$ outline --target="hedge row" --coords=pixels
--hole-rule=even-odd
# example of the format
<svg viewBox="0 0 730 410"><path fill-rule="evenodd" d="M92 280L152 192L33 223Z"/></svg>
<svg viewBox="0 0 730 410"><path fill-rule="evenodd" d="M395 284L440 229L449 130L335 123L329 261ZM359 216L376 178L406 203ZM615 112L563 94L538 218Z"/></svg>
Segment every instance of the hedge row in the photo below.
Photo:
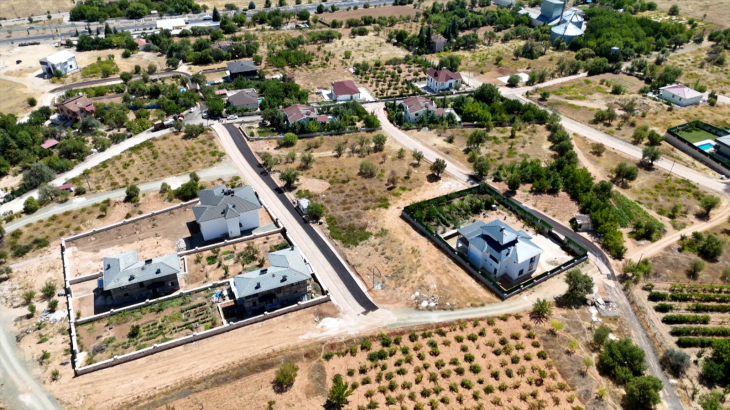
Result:
<svg viewBox="0 0 730 410"><path fill-rule="evenodd" d="M687 306L687 310L698 312L730 312L730 305L711 305L698 303L694 303Z"/></svg>
<svg viewBox="0 0 730 410"><path fill-rule="evenodd" d="M690 301L711 302L715 302L726 303L730 302L730 295L718 294L689 293L671 293L669 296L670 299L674 301Z"/></svg>
<svg viewBox="0 0 730 410"><path fill-rule="evenodd" d="M662 292L651 292L648 296L648 300L653 302L660 301L664 301L668 299L669 295L668 293Z"/></svg>
<svg viewBox="0 0 730 410"><path fill-rule="evenodd" d="M657 312L664 313L672 311L674 308L672 304L666 303L660 303L654 306L654 310Z"/></svg>
<svg viewBox="0 0 730 410"><path fill-rule="evenodd" d="M692 292L715 293L730 293L730 285L696 285L688 284L690 285L680 284L673 284L670 288L670 292Z"/></svg>
<svg viewBox="0 0 730 410"><path fill-rule="evenodd" d="M722 327L701 327L676 327L671 329L670 334L673 336L709 336L726 337L730 337L730 328Z"/></svg>
<svg viewBox="0 0 730 410"><path fill-rule="evenodd" d="M678 347L683 348L692 348L696 347L703 348L713 347L715 342L719 339L705 338L684 337L680 337L676 343Z"/></svg>
<svg viewBox="0 0 730 410"><path fill-rule="evenodd" d="M708 324L710 320L710 315L681 315L667 315L662 318L662 322L666 324Z"/></svg>

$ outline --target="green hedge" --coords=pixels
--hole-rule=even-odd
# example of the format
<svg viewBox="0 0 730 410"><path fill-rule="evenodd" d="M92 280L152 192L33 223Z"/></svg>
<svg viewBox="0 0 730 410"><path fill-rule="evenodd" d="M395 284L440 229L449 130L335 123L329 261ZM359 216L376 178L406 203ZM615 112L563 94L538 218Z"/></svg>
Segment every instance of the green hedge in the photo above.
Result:
<svg viewBox="0 0 730 410"><path fill-rule="evenodd" d="M680 337L676 343L678 347L683 348L692 348L696 347L703 348L713 347L715 342L719 339L707 338L681 337Z"/></svg>
<svg viewBox="0 0 730 410"><path fill-rule="evenodd" d="M730 336L730 328L722 327L707 327L695 326L693 327L676 327L671 329L670 334L673 336L709 336L726 337Z"/></svg>
<svg viewBox="0 0 730 410"><path fill-rule="evenodd" d="M718 294L689 293L670 293L669 298L673 301L687 301L710 302L717 302L726 303L730 302L730 295Z"/></svg>
<svg viewBox="0 0 730 410"><path fill-rule="evenodd" d="M672 304L664 303L660 303L656 305L655 304L654 309L656 312L665 313L673 310L674 308Z"/></svg>
<svg viewBox="0 0 730 410"><path fill-rule="evenodd" d="M730 312L730 305L713 305L697 303L687 305L687 310L698 312Z"/></svg>
<svg viewBox="0 0 730 410"><path fill-rule="evenodd" d="M662 318L662 322L666 324L708 324L710 320L710 315L667 315Z"/></svg>
<svg viewBox="0 0 730 410"><path fill-rule="evenodd" d="M730 285L693 285L677 284L673 284L670 288L670 292L691 293L695 293L699 292L706 293L730 293Z"/></svg>
<svg viewBox="0 0 730 410"><path fill-rule="evenodd" d="M667 300L669 296L667 293L663 292L651 292L648 296L648 300L654 302L659 301L663 301Z"/></svg>

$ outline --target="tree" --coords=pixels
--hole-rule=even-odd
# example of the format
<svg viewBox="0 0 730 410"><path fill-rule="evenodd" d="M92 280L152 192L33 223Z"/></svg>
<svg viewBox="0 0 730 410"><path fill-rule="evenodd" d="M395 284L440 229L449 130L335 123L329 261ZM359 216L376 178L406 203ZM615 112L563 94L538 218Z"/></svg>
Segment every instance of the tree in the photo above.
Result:
<svg viewBox="0 0 730 410"><path fill-rule="evenodd" d="M133 74L125 71L120 74L120 77L125 84L126 84L133 78Z"/></svg>
<svg viewBox="0 0 730 410"><path fill-rule="evenodd" d="M292 363L287 362L282 364L276 372L275 375L274 383L278 390L283 391L289 389L293 384L296 378L299 367Z"/></svg>
<svg viewBox="0 0 730 410"><path fill-rule="evenodd" d="M578 342L574 339L572 339L568 344L568 352L569 350L570 354L574 354L576 350L577 350L579 346Z"/></svg>
<svg viewBox="0 0 730 410"><path fill-rule="evenodd" d="M179 67L180 61L179 59L172 57L174 58L168 58L166 61L166 66L172 69L175 69Z"/></svg>
<svg viewBox="0 0 730 410"><path fill-rule="evenodd" d="M212 21L217 22L221 21L221 17L217 7L214 7L212 15Z"/></svg>
<svg viewBox="0 0 730 410"><path fill-rule="evenodd" d="M654 163L660 159L662 155L659 149L653 146L649 146L644 148L642 152L642 161L647 162L653 168Z"/></svg>
<svg viewBox="0 0 730 410"><path fill-rule="evenodd" d="M538 324L546 321L552 314L552 305L548 300L544 299L537 299L533 306L530 316L533 321Z"/></svg>
<svg viewBox="0 0 730 410"><path fill-rule="evenodd" d="M33 97L29 97L27 100L27 104L31 107L35 107L37 104L37 100Z"/></svg>
<svg viewBox="0 0 730 410"><path fill-rule="evenodd" d="M222 98L218 97L213 97L206 101L208 108L208 114L214 117L218 117L222 116L223 112L225 109L225 103Z"/></svg>
<svg viewBox="0 0 730 410"><path fill-rule="evenodd" d="M39 209L39 205L37 201L34 197L30 196L24 201L24 205L23 209L24 213L29 214L31 214L35 212Z"/></svg>
<svg viewBox="0 0 730 410"><path fill-rule="evenodd" d="M509 87L515 87L519 84L521 80L520 76L519 76L515 74L511 74L508 79L507 84Z"/></svg>
<svg viewBox="0 0 730 410"><path fill-rule="evenodd" d="M589 357L585 357L583 360L584 365L585 367L584 374L587 374L589 369L594 365L593 360Z"/></svg>
<svg viewBox="0 0 730 410"><path fill-rule="evenodd" d="M42 183L49 182L53 180L55 176L55 172L49 168L46 164L36 162L31 165L30 169L23 172L23 182L31 188L34 188L38 186Z"/></svg>
<svg viewBox="0 0 730 410"><path fill-rule="evenodd" d="M623 400L624 404L624 408L635 409L645 409L649 410L654 408L661 400L659 392L663 387L662 382L657 378L653 376L638 376L629 381L626 387L626 394Z"/></svg>
<svg viewBox="0 0 730 410"><path fill-rule="evenodd" d="M29 312L29 317L33 317L34 316L36 311L36 306L32 303L28 305L27 308Z"/></svg>
<svg viewBox="0 0 730 410"><path fill-rule="evenodd" d="M517 172L512 172L507 179L507 183L508 187L511 191L516 191L520 188L522 180L521 179L521 175Z"/></svg>
<svg viewBox="0 0 730 410"><path fill-rule="evenodd" d="M303 169L309 169L314 162L315 162L315 158L312 153L307 152L303 152L300 157L301 165Z"/></svg>
<svg viewBox="0 0 730 410"><path fill-rule="evenodd" d="M375 177L378 171L378 166L368 161L361 161L359 168L359 173L362 177L366 178L370 178Z"/></svg>
<svg viewBox="0 0 730 410"><path fill-rule="evenodd" d="M725 283L726 283L730 282L730 269L724 269L722 272L721 277L720 279ZM3 235L0 235L0 239L2 236Z"/></svg>
<svg viewBox="0 0 730 410"><path fill-rule="evenodd" d="M638 167L634 166L630 166L624 162L620 162L615 168L611 169L612 174L613 172L614 181L620 183L621 186L625 186L627 180L632 181L636 180L638 176Z"/></svg>
<svg viewBox="0 0 730 410"><path fill-rule="evenodd" d="M594 284L592 278L588 275L584 274L583 275L579 269L573 269L566 274L565 281L568 285L568 289L565 294L561 296L560 300L567 306L574 307L584 304L586 295L592 293Z"/></svg>
<svg viewBox="0 0 730 410"><path fill-rule="evenodd" d="M705 216L709 218L711 211L717 207L720 203L721 199L719 197L712 195L705 195L700 201L700 206L703 211Z"/></svg>
<svg viewBox="0 0 730 410"><path fill-rule="evenodd" d="M648 141L649 145L654 146L659 146L664 139L662 135L657 132L653 130L651 130L648 135Z"/></svg>
<svg viewBox="0 0 730 410"><path fill-rule="evenodd" d="M251 10L255 9L256 7L254 1L250 1L249 6L248 4L248 9Z"/></svg>
<svg viewBox="0 0 730 410"><path fill-rule="evenodd" d="M437 158L434 162L430 167L430 171L436 175L438 177L444 172L447 166L446 161L440 158Z"/></svg>
<svg viewBox="0 0 730 410"><path fill-rule="evenodd" d="M35 296L36 292L33 290L29 290L25 292L21 295L21 296L25 303L28 304L32 301Z"/></svg>
<svg viewBox="0 0 730 410"><path fill-rule="evenodd" d="M141 329L140 325L132 325L129 330L127 336L131 339L137 338L141 333Z"/></svg>
<svg viewBox="0 0 730 410"><path fill-rule="evenodd" d="M151 63L150 63L147 68L147 73L151 75L157 72L157 67L155 64Z"/></svg>
<svg viewBox="0 0 730 410"><path fill-rule="evenodd" d="M608 377L618 384L623 385L629 382L632 378L641 376L646 369L645 354L642 349L632 344L631 339L622 339L617 341L611 340L607 340L603 345L603 352L599 355L596 367L602 375Z"/></svg>
<svg viewBox="0 0 730 410"><path fill-rule="evenodd" d="M340 374L336 374L333 379L333 384L329 391L327 399L329 404L336 409L340 409L348 403L348 397L352 394L353 390L349 388L349 383L345 382Z"/></svg>
<svg viewBox="0 0 730 410"><path fill-rule="evenodd" d="M419 151L420 150L415 149L412 154L413 158L416 162L416 166L419 166L421 161L424 157L424 156L423 152Z"/></svg>
<svg viewBox="0 0 730 410"><path fill-rule="evenodd" d="M702 375L711 387L716 384L723 385L727 385L730 378L730 340L726 339L716 339L713 345L713 351L712 356L705 359L702 365Z"/></svg>
<svg viewBox="0 0 730 410"><path fill-rule="evenodd" d="M490 169L490 162L488 156L478 156L473 163L473 168L474 172L478 177L482 178L488 174Z"/></svg>
<svg viewBox="0 0 730 410"><path fill-rule="evenodd" d="M664 350L664 352L660 360L662 367L676 377L683 377L691 364L690 356L683 351L671 349Z"/></svg>
<svg viewBox="0 0 730 410"><path fill-rule="evenodd" d="M609 334L610 336L611 331L609 327L605 325L601 325L600 327L593 332L593 342L598 346L602 346L608 339Z"/></svg>
<svg viewBox="0 0 730 410"><path fill-rule="evenodd" d="M317 221L321 219L324 216L325 210L324 206L322 204L315 202L311 202L307 207L307 215L310 220Z"/></svg>
<svg viewBox="0 0 730 410"><path fill-rule="evenodd" d="M135 202L139 200L138 195L139 197L140 191L140 190L138 186L133 184L131 184L126 188L125 193L125 201L128 202Z"/></svg>
<svg viewBox="0 0 730 410"><path fill-rule="evenodd" d="M292 147L296 145L298 141L298 138L296 134L292 133L285 133L281 140L277 140L277 144L281 147Z"/></svg>
<svg viewBox="0 0 730 410"><path fill-rule="evenodd" d="M725 402L724 397L725 395L723 391L714 390L709 393L705 394L701 396L698 402L702 410L724 410L723 403Z"/></svg>
<svg viewBox="0 0 730 410"><path fill-rule="evenodd" d="M43 287L42 286L41 292L45 300L52 298L55 295L57 288L55 283L51 282L46 282Z"/></svg>
<svg viewBox="0 0 730 410"><path fill-rule="evenodd" d="M649 130L648 126L647 125L643 125L638 127L634 130L634 131L632 139L634 144L641 144L646 138L648 134Z"/></svg>
<svg viewBox="0 0 730 410"><path fill-rule="evenodd" d="M670 16L674 16L679 15L679 10L680 12L679 6L676 4L674 4L669 8L668 13Z"/></svg>
<svg viewBox="0 0 730 410"><path fill-rule="evenodd" d="M373 148L375 152L378 152L383 150L386 142L387 141L387 137L383 134L381 133L377 133L373 138Z"/></svg>
<svg viewBox="0 0 730 410"><path fill-rule="evenodd" d="M705 262L699 259L695 259L691 261L687 270L687 274L690 279L697 279L699 275L699 274L705 267Z"/></svg>
<svg viewBox="0 0 730 410"><path fill-rule="evenodd" d="M285 188L290 188L298 181L299 177L299 172L292 168L288 168L280 173L280 178L285 184Z"/></svg>
<svg viewBox="0 0 730 410"><path fill-rule="evenodd" d="M51 299L48 303L48 308L50 311L55 312L58 306L59 301L57 300L59 299Z"/></svg>
<svg viewBox="0 0 730 410"><path fill-rule="evenodd" d="M126 10L126 17L129 19L140 19L146 16L149 12L148 8L142 3L135 2L129 4Z"/></svg>

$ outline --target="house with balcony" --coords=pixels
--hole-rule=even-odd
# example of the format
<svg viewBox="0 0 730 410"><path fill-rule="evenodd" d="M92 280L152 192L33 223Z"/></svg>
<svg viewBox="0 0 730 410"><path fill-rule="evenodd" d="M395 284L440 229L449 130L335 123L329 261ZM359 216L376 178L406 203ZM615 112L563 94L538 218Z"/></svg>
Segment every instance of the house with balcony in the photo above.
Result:
<svg viewBox="0 0 730 410"><path fill-rule="evenodd" d="M453 72L447 69L435 70L437 69L430 68L427 72L427 85L433 92L439 92L454 89L463 82L461 74Z"/></svg>
<svg viewBox="0 0 730 410"><path fill-rule="evenodd" d="M139 261L137 251L135 250L103 258L102 276L99 288L110 294L114 304L129 302L144 299L152 299L170 294L180 289L178 275L181 270L180 260L176 253L166 255L155 258Z"/></svg>
<svg viewBox="0 0 730 410"><path fill-rule="evenodd" d="M495 220L487 223L480 221L464 226L458 230L457 251L466 256L471 263L477 267L480 271L496 280L506 280L512 283L518 283L527 279L535 272L543 250L531 241L532 237L522 230L517 231L502 221Z"/></svg>

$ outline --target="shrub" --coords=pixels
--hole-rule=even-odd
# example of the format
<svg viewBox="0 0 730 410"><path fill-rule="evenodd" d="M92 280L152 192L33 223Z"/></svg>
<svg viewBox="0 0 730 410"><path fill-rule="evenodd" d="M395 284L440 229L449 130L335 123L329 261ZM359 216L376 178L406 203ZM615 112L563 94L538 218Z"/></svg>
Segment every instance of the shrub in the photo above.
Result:
<svg viewBox="0 0 730 410"><path fill-rule="evenodd" d="M467 379L462 379L460 384L462 388L468 389L472 389L473 387L473 383L471 380Z"/></svg>
<svg viewBox="0 0 730 410"><path fill-rule="evenodd" d="M676 377L682 377L688 369L690 365L690 356L684 352L672 349L666 349L660 360L662 367Z"/></svg>
<svg viewBox="0 0 730 410"><path fill-rule="evenodd" d="M608 340L603 344L604 348L597 361L596 367L602 375L610 378L618 384L623 385L627 383L632 377L640 376L646 370L645 357L644 351L631 343L630 339L623 339L618 341Z"/></svg>
<svg viewBox="0 0 730 410"><path fill-rule="evenodd" d="M655 304L654 309L656 312L665 313L673 310L673 306L671 304L665 303L660 303L656 305Z"/></svg>
<svg viewBox="0 0 730 410"><path fill-rule="evenodd" d="M666 315L662 318L662 322L666 324L708 324L710 320L710 315Z"/></svg>
<svg viewBox="0 0 730 410"><path fill-rule="evenodd" d="M296 378L299 367L292 363L286 363L282 364L277 370L275 374L274 384L281 390L286 390L292 386Z"/></svg>

